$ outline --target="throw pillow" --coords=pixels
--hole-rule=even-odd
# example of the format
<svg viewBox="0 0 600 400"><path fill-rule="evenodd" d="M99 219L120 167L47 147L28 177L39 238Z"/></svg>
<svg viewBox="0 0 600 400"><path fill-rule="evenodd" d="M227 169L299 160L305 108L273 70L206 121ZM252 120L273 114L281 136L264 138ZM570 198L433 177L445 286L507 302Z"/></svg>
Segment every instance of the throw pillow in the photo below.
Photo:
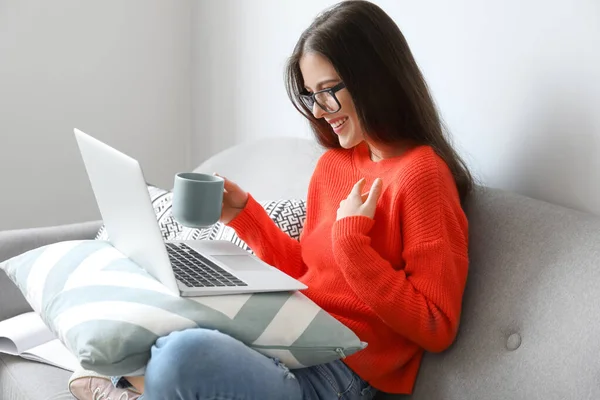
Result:
<svg viewBox="0 0 600 400"><path fill-rule="evenodd" d="M147 186L149 194L156 216L158 224L164 240L174 240L181 231L182 230L182 226L174 220L172 213L172 200L173 196L172 192L162 189L151 184ZM97 234L95 240L109 240L109 234L105 226L102 225Z"/></svg>
<svg viewBox="0 0 600 400"><path fill-rule="evenodd" d="M284 292L186 298L174 295L144 270L105 241L83 240L56 243L35 249L1 263L0 266L16 284L34 310L39 314L50 329L78 359L83 368L108 376L138 375L143 374L151 349L157 338L174 331L198 327L215 329L232 336L265 355L278 358L293 369L332 361L357 352L365 346L353 332L309 299L299 292Z"/></svg>
<svg viewBox="0 0 600 400"><path fill-rule="evenodd" d="M290 199L288 200L265 201L259 202L270 217L276 224L279 228L293 238L299 240L306 217L306 204L305 200ZM183 227L181 231L177 236L177 240L227 240L252 253L252 251L249 247L236 233L233 229L219 222L211 227L202 229Z"/></svg>

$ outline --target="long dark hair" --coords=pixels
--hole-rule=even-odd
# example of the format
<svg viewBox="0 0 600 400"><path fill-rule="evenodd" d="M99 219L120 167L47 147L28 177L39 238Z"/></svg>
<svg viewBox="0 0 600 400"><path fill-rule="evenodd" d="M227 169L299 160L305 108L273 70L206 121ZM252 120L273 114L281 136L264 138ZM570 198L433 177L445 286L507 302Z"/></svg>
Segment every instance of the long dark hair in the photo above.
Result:
<svg viewBox="0 0 600 400"><path fill-rule="evenodd" d="M286 66L286 87L288 95L296 108L309 120L319 143L326 148L340 148L339 141L328 123L323 119L317 119L297 96L304 91L304 83L299 64L300 59L305 53L314 52L326 57L333 65L353 99L360 122L368 138L377 143L392 144L407 140L417 144L429 145L446 162L454 177L462 202L473 188L473 179L465 163L451 146L426 83L403 35L394 21L378 6L364 0L348 0L340 3L320 14L302 34Z"/></svg>

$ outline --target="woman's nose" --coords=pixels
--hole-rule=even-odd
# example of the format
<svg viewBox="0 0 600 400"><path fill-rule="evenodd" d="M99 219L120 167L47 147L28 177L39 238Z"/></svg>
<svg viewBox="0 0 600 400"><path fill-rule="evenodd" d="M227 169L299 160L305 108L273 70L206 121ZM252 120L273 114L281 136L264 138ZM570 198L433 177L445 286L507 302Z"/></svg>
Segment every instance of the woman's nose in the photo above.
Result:
<svg viewBox="0 0 600 400"><path fill-rule="evenodd" d="M323 117L324 113L323 109L316 103L318 102L314 102L312 110L313 116L317 119L318 119Z"/></svg>

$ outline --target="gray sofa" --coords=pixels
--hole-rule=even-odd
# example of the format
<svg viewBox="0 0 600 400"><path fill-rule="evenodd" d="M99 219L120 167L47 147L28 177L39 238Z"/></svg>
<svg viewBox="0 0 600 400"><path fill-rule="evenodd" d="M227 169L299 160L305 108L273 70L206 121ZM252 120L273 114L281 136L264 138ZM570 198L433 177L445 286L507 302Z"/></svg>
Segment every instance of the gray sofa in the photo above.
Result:
<svg viewBox="0 0 600 400"><path fill-rule="evenodd" d="M417 400L512 399L600 399L600 237L600 218L507 192L479 187L470 199L466 208L470 224L470 269L460 330L456 342L447 350L438 354L426 354L412 398ZM311 141L297 138L270 138L238 145L215 156L198 168L206 172L217 171L235 180L259 199L303 197L319 151ZM3 355L0 359L0 400L70 399L66 386L70 373L51 367ZM0 261L46 243L76 238L93 238L100 222L89 223L0 233ZM4 274L0 271L0 318L6 318L28 310L28 305ZM392 399L398 396L379 395L378 399Z"/></svg>

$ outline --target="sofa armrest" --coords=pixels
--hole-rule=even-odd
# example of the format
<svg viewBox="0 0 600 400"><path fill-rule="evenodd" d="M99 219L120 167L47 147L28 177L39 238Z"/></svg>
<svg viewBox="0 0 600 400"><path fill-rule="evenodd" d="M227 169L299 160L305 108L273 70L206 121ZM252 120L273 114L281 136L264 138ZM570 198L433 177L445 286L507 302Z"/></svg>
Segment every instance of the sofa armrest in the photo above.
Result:
<svg viewBox="0 0 600 400"><path fill-rule="evenodd" d="M53 243L70 240L87 239L93 239L97 233L101 225L101 221L92 221L67 225L4 231L0 231L0 262L4 261L27 251L46 245ZM31 310L31 308L19 290L6 275L4 271L0 271L0 321Z"/></svg>

